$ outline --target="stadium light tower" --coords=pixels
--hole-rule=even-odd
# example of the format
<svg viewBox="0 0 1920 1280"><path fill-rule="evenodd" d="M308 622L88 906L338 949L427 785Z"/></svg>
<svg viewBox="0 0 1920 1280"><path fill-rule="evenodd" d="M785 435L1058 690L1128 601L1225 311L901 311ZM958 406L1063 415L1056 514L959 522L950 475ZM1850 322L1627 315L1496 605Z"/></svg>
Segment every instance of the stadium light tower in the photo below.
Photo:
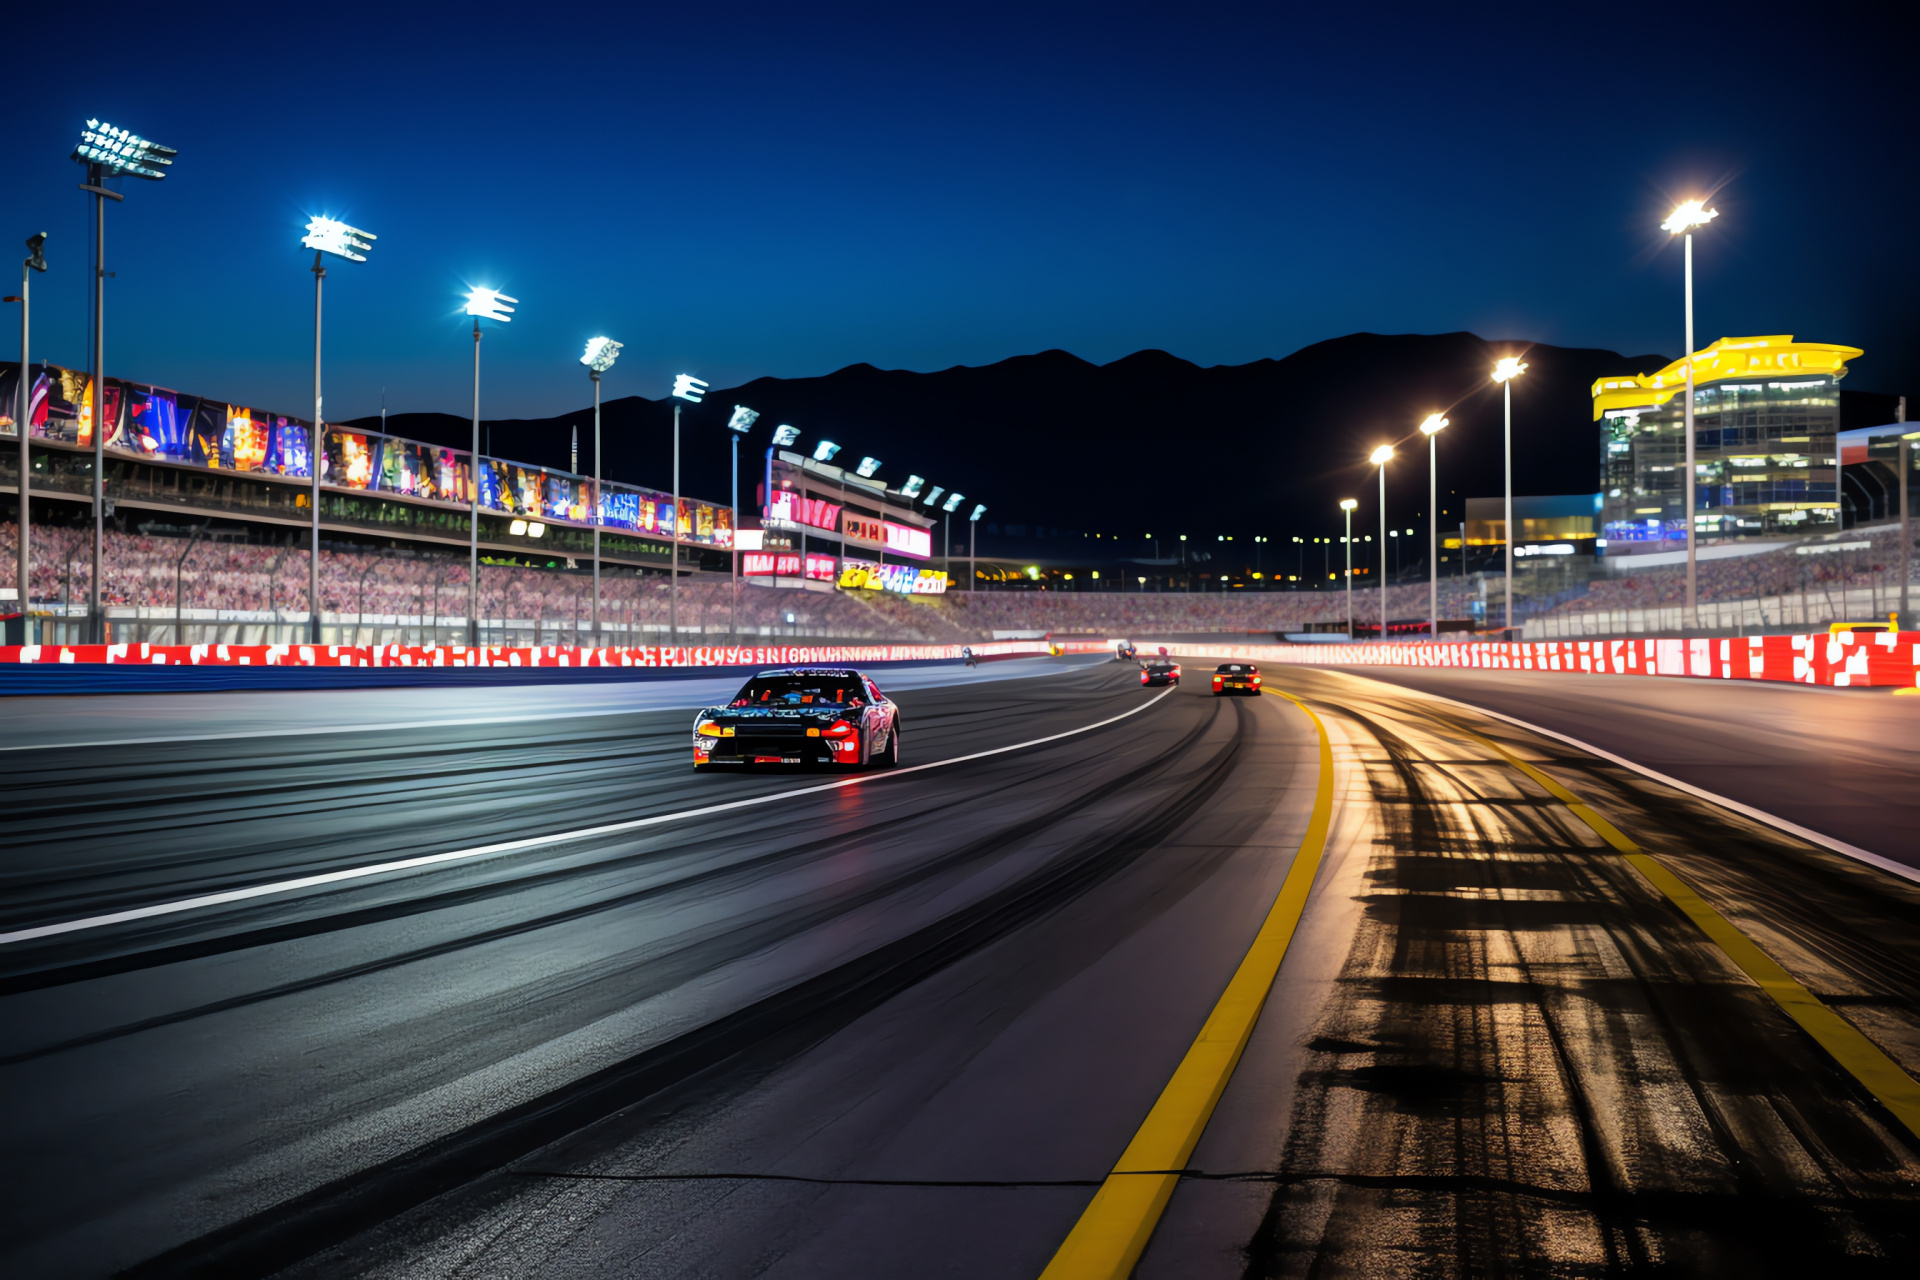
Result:
<svg viewBox="0 0 1920 1280"><path fill-rule="evenodd" d="M71 158L87 167L87 179L79 188L95 196L95 247L92 338L90 367L94 534L88 620L89 639L97 644L105 641L102 584L105 509L104 476L105 398L104 377L104 201L123 202L124 196L103 186L107 179L130 177L156 181L163 180L178 152L110 124L89 118Z"/></svg>
<svg viewBox="0 0 1920 1280"><path fill-rule="evenodd" d="M729 618L729 635L732 642L737 643L737 623L740 556L739 543L740 524L738 496L739 490L739 472L738 459L740 439L748 433L759 416L759 412L742 405L736 405L726 425L731 432L732 516L731 522L732 542L729 549L732 603Z"/></svg>
<svg viewBox="0 0 1920 1280"><path fill-rule="evenodd" d="M1505 612L1503 618L1503 629L1512 629L1514 614L1513 571L1514 518L1513 511L1511 382L1527 370L1528 364L1515 357L1501 357L1497 362L1491 378L1504 387L1504 536Z"/></svg>
<svg viewBox="0 0 1920 1280"><path fill-rule="evenodd" d="M1387 638L1387 600L1386 561L1387 550L1385 476L1385 465L1395 457L1392 445L1381 445L1370 455L1369 462L1377 466L1379 474L1379 507L1381 539L1378 549L1379 553L1378 566L1382 571L1378 578L1381 594L1380 604L1381 620L1380 641L1384 643Z"/></svg>
<svg viewBox="0 0 1920 1280"><path fill-rule="evenodd" d="M29 507L30 469L31 385L29 366L30 336L30 282L32 272L44 273L47 268L43 250L47 234L43 232L27 238L28 256L23 260L22 293L18 298L7 298L21 304L21 352L17 384L15 421L19 454L17 565L18 600L23 622L27 616L30 578L30 520Z"/></svg>
<svg viewBox="0 0 1920 1280"><path fill-rule="evenodd" d="M314 216L307 225L302 247L316 250L312 269L315 279L314 405L310 444L310 519L309 642L317 645L321 642L320 547L320 479L325 455L322 386L322 287L326 272L323 255L331 254L349 261L364 262L377 236L322 216Z"/></svg>
<svg viewBox="0 0 1920 1280"><path fill-rule="evenodd" d="M1430 572L1430 639L1437 640L1438 632L1437 583L1437 434L1449 425L1449 420L1440 414L1430 414L1420 425L1420 431L1428 437L1430 448L1430 550L1429 554Z"/></svg>
<svg viewBox="0 0 1920 1280"><path fill-rule="evenodd" d="M478 505L481 493L482 460L481 456L479 383L480 363L481 319L491 319L503 324L510 323L513 312L518 300L488 287L477 286L469 290L464 313L473 318L473 391L470 508L470 581L468 615L468 644L478 648L480 641L479 623L478 522Z"/></svg>
<svg viewBox="0 0 1920 1280"><path fill-rule="evenodd" d="M672 560L670 578L670 647L677 646L678 637L677 618L677 581L679 573L680 519L680 428L681 406L676 402L674 409L672 468L673 477L672 544ZM700 404L708 388L707 382L686 374L678 374L671 393L674 399Z"/></svg>
<svg viewBox="0 0 1920 1280"><path fill-rule="evenodd" d="M1349 498L1340 501L1340 507L1345 514L1346 528L1346 536L1342 539L1346 547L1346 587L1349 641L1354 638L1354 612L1352 590L1353 566L1351 527L1352 513L1357 507L1357 500Z"/></svg>
<svg viewBox="0 0 1920 1280"><path fill-rule="evenodd" d="M977 529L978 521L988 508L983 504L977 504L969 517L969 590L976 590L977 576L975 568L975 545L974 534Z"/></svg>
<svg viewBox="0 0 1920 1280"><path fill-rule="evenodd" d="M604 521L604 499L602 483L601 440L601 375L612 367L623 344L603 336L591 338L587 342L580 362L587 367L594 394L594 473L592 514L593 520L593 600L591 624L594 647L599 647L601 640L601 527Z"/></svg>
<svg viewBox="0 0 1920 1280"><path fill-rule="evenodd" d="M1716 210L1706 209L1702 200L1690 200L1679 205L1660 227L1673 235L1681 235L1684 241L1684 287L1686 380L1684 419L1685 445L1685 482L1684 489L1687 568L1684 625L1690 628L1697 626L1697 572L1696 551L1698 518L1696 514L1695 407L1692 235L1695 228L1703 227L1718 215Z"/></svg>

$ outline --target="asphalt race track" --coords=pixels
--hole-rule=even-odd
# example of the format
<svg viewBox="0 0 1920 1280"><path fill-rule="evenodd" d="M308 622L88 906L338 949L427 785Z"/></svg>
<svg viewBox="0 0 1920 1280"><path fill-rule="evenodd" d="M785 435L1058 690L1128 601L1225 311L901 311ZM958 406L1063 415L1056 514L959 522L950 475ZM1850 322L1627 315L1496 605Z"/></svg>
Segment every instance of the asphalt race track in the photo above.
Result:
<svg viewBox="0 0 1920 1280"><path fill-rule="evenodd" d="M1313 722L1282 698L1214 700L1199 682L1161 694L1122 664L1060 661L943 683L878 678L902 706L906 768L841 786L831 774L692 775L686 708L573 691L565 714L534 697L475 716L463 690L425 693L371 730L360 706L296 693L253 704L155 699L117 710L16 703L5 766L0 961L0 1097L5 1097L0 1267L7 1275L584 1276L1038 1276L1158 1097L1253 939L1308 829L1319 755ZM1786 1016L1714 942L1515 759L1549 775L1652 854L1909 1074L1920 1068L1920 887L1497 720L1350 674L1289 668L1268 675L1322 715L1335 747L1333 822L1313 894L1254 1033L1140 1263L1141 1276L1913 1273L1920 1264L1920 1142L1859 1076ZM1769 811L1793 804L1791 733L1745 743L1779 778ZM1608 690L1561 677L1562 719L1600 719ZM435 855L444 860L370 875L364 868ZM221 894L341 873L255 897ZM53 934L42 925L129 915Z"/></svg>

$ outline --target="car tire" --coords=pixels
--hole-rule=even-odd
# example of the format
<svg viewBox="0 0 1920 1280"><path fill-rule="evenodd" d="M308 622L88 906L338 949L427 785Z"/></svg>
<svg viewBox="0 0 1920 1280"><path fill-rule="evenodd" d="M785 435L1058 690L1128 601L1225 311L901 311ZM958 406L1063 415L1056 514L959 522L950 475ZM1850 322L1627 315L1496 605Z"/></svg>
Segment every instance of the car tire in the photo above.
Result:
<svg viewBox="0 0 1920 1280"><path fill-rule="evenodd" d="M897 721L891 728L888 737L888 744L884 753L874 761L880 768L894 768L900 763L900 728Z"/></svg>

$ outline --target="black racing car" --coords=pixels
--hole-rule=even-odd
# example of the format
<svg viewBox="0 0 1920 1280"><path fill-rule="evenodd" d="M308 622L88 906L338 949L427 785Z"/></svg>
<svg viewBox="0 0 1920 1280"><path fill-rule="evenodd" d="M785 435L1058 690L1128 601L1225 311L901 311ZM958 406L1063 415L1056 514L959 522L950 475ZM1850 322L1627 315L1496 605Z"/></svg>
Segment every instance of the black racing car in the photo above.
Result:
<svg viewBox="0 0 1920 1280"><path fill-rule="evenodd" d="M709 707L697 715L693 733L695 770L762 765L892 766L900 760L900 717L898 708L859 670L840 668L796 668L762 671L748 681L725 707Z"/></svg>
<svg viewBox="0 0 1920 1280"><path fill-rule="evenodd" d="M1168 685L1178 685L1180 678L1180 668L1177 663L1161 659L1143 664L1141 670L1141 684L1145 686Z"/></svg>
<svg viewBox="0 0 1920 1280"><path fill-rule="evenodd" d="M1212 678L1213 693L1217 696L1229 694L1247 694L1258 696L1261 691L1261 677L1256 666L1245 663L1222 663L1216 670Z"/></svg>

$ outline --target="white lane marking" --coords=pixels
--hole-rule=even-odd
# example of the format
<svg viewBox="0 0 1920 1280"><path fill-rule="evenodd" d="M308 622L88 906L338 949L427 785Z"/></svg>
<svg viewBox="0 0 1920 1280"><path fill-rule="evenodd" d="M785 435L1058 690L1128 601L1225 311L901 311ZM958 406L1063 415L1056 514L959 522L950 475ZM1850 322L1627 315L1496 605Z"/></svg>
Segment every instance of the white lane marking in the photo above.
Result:
<svg viewBox="0 0 1920 1280"><path fill-rule="evenodd" d="M1486 715L1564 743L1696 797L1726 808L1840 854L1914 882L1920 882L1920 869L1858 847L1772 814L1673 777L1573 737L1488 708L1410 686L1372 679L1368 681L1404 693L1412 693L1467 710ZM1369 679L1350 672L1338 672L1353 679Z"/></svg>
<svg viewBox="0 0 1920 1280"><path fill-rule="evenodd" d="M660 815L273 882L9 932L0 934L0 945L4 945L359 879L476 859L570 841L612 835L675 821L758 806L778 801L906 775L1038 746L1098 729L1144 711L1175 690L1173 685L1143 704L1102 721L1052 735L930 763L853 776L825 783Z"/></svg>

